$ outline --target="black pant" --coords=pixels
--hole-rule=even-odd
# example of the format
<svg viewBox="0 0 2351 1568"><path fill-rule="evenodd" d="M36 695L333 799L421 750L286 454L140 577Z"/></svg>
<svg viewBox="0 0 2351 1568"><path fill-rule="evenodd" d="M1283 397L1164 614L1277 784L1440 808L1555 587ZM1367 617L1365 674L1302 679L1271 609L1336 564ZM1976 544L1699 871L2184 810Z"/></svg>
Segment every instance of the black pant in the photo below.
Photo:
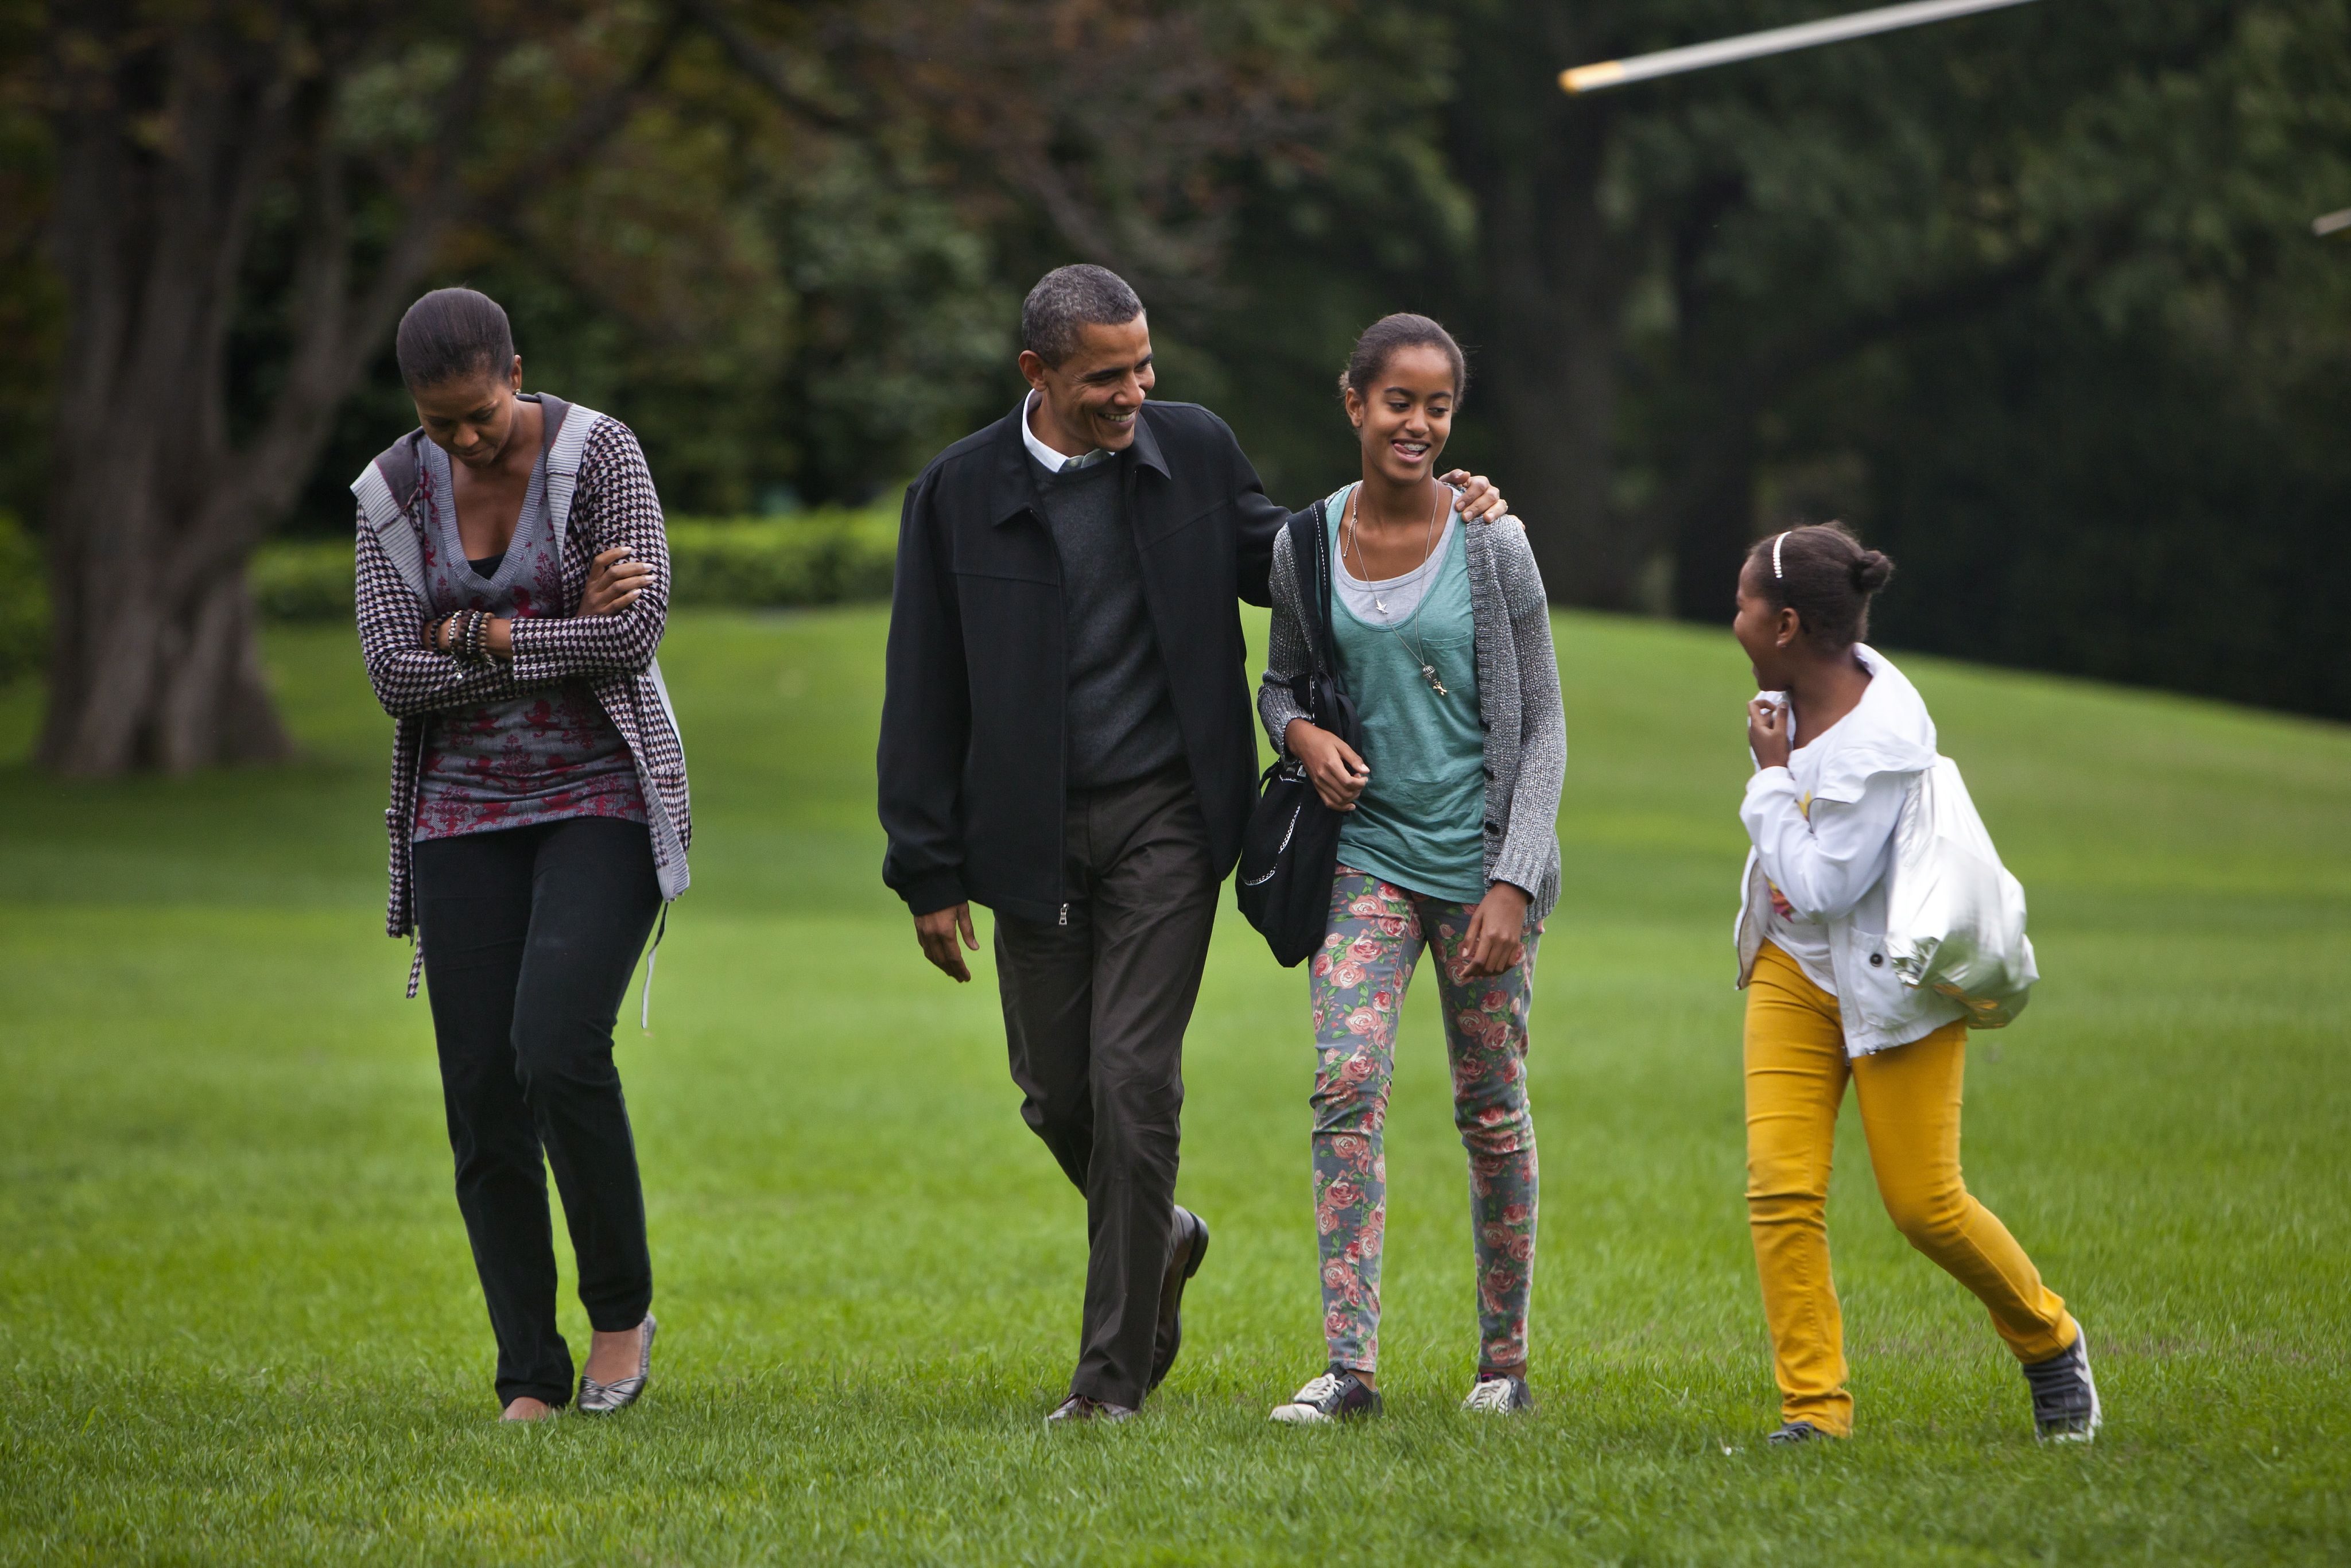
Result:
<svg viewBox="0 0 2351 1568"><path fill-rule="evenodd" d="M1180 1136L1182 1040L1200 987L1219 883L1208 858L1203 821L1187 771L1180 765L1131 783L1069 796L1065 841L1066 924L997 917L995 946L1013 1078L1025 1095L1022 1114L1086 1197L1090 1251L1080 1356L1071 1392L1138 1408L1149 1385L1160 1293L1170 1241Z"/></svg>
<svg viewBox="0 0 2351 1568"><path fill-rule="evenodd" d="M611 1046L616 1013L661 902L647 828L632 822L590 817L423 841L413 849L418 909L455 1174L455 1188L498 1347L496 1390L502 1404L526 1395L559 1406L571 1396L572 1360L556 1322L556 1268L541 1152L554 1171L578 1264L580 1297L596 1331L622 1332L643 1322L653 1294L643 1206L633 1144Z"/></svg>

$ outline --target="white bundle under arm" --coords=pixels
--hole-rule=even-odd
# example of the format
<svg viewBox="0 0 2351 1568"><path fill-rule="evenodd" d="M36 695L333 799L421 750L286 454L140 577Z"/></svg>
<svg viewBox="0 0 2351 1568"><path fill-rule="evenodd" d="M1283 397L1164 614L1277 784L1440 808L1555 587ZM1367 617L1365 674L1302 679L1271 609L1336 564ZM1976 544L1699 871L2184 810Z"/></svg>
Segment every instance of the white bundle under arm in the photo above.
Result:
<svg viewBox="0 0 2351 1568"><path fill-rule="evenodd" d="M1857 801L1814 799L1807 819L1791 771L1782 767L1757 770L1750 779L1740 811L1766 875L1800 918L1823 923L1848 915L1884 874L1889 841L1900 815L1911 775L1890 771L1871 776Z"/></svg>

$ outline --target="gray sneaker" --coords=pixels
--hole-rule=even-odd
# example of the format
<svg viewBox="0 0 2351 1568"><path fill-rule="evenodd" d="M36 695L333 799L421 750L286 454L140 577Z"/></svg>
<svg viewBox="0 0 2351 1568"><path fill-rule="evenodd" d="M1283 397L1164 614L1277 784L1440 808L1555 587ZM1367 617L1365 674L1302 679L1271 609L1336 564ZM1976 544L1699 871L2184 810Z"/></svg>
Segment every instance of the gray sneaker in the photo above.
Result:
<svg viewBox="0 0 2351 1568"><path fill-rule="evenodd" d="M2077 1337L2071 1346L2055 1357L2022 1367L2031 1389L2037 1439L2043 1441L2092 1443L2102 1422L2102 1411L2086 1346L2086 1337L2077 1327Z"/></svg>
<svg viewBox="0 0 2351 1568"><path fill-rule="evenodd" d="M1814 1442L1826 1442L1837 1440L1810 1421L1790 1420L1766 1437L1767 1445L1788 1447Z"/></svg>

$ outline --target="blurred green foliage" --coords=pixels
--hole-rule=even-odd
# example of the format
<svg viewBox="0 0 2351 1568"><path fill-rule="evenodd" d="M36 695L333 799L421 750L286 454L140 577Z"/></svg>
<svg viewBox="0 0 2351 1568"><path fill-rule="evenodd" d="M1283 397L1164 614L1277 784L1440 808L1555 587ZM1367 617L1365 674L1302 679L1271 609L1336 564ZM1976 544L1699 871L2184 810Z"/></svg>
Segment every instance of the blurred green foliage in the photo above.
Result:
<svg viewBox="0 0 2351 1568"><path fill-rule="evenodd" d="M247 576L258 612L270 620L293 622L349 620L354 615L355 566L353 545L345 539L298 538L273 541L256 553Z"/></svg>
<svg viewBox="0 0 2351 1568"><path fill-rule="evenodd" d="M1162 397L1207 402L1230 420L1275 497L1295 506L1357 466L1331 386L1354 333L1389 309L1435 313L1465 338L1474 379L1447 456L1496 476L1531 525L1555 598L1698 619L1724 614L1740 549L1761 531L1842 517L1900 562L1876 627L1883 642L2351 716L2351 675L2330 631L2351 579L2351 236L2314 240L2308 219L2351 198L2351 0L2069 0L1573 100L1555 89L1557 68L1820 15L1819 0L1202 0L1105 8L1074 0L715 0L677 9L686 39L599 156L449 242L432 282L472 282L508 305L529 384L604 409L638 431L669 506L684 516L747 517L874 502L949 441L1013 406L1018 303L1040 271L1082 257L1124 271L1151 307ZM32 245L47 173L35 92L0 99L0 329L25 349L0 416L0 504L40 518L40 389L61 351L54 287ZM415 420L384 344L285 530L339 538L349 528L348 476ZM230 413L248 420L277 374L290 292L284 204L265 208ZM397 145L437 78L425 57L342 85L350 134Z"/></svg>
<svg viewBox="0 0 2351 1568"><path fill-rule="evenodd" d="M673 601L679 606L789 607L885 600L890 596L899 517L896 507L856 511L825 510L789 517L726 520L674 519L668 525Z"/></svg>
<svg viewBox="0 0 2351 1568"><path fill-rule="evenodd" d="M780 608L885 600L890 594L898 519L894 507L860 510L823 509L784 517L719 519L673 517L667 523L674 605ZM291 538L271 542L256 555L249 573L252 590L262 614L277 621L349 621L353 614L353 557L351 544L342 539ZM12 547L7 535L0 532L0 558L14 547L33 559L28 544ZM7 636L9 609L0 606L0 640Z"/></svg>
<svg viewBox="0 0 2351 1568"><path fill-rule="evenodd" d="M47 655L50 626L45 570L37 542L27 534L13 513L0 508L0 685L40 668Z"/></svg>

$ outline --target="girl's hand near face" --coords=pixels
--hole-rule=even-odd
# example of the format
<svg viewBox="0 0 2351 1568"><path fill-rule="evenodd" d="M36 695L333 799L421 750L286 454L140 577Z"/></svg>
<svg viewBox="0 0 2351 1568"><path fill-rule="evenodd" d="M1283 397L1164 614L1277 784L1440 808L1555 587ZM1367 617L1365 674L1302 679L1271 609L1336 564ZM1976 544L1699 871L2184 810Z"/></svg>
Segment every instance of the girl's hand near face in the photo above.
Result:
<svg viewBox="0 0 2351 1568"><path fill-rule="evenodd" d="M1783 768L1788 765L1792 753L1787 724L1787 705L1759 696L1748 705L1748 740L1759 768Z"/></svg>
<svg viewBox="0 0 2351 1568"><path fill-rule="evenodd" d="M1524 927L1531 897L1526 891L1506 882L1494 883L1475 910L1458 953L1463 971L1468 977L1483 977L1499 975L1520 963L1524 956Z"/></svg>
<svg viewBox="0 0 2351 1568"><path fill-rule="evenodd" d="M616 613L632 604L652 578L651 565L633 559L625 547L602 551L594 558L577 614L583 616Z"/></svg>
<svg viewBox="0 0 2351 1568"><path fill-rule="evenodd" d="M1338 811L1352 811L1371 774L1363 758L1339 737L1301 718L1290 720L1284 733L1285 748L1302 765L1324 806Z"/></svg>

